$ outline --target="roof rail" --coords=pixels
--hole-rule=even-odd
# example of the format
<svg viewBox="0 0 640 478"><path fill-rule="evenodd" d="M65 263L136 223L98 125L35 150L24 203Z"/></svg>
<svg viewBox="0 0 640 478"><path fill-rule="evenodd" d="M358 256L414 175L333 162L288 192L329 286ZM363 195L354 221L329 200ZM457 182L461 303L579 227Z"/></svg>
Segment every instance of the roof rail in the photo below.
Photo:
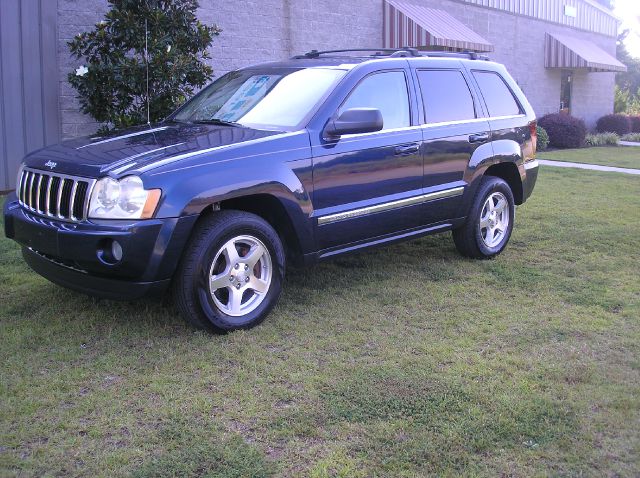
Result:
<svg viewBox="0 0 640 478"><path fill-rule="evenodd" d="M382 48L374 49L370 48L352 49L341 49L320 51L318 50L312 50L302 55L293 56L292 59L311 59L318 58L323 55L329 55L339 53L349 53L366 52L371 54L367 57L439 57L462 58L467 58L473 60L489 60L488 56L479 54L479 53L470 51L458 52L436 51L429 51L421 50L411 47L404 47L402 48Z"/></svg>
<svg viewBox="0 0 640 478"><path fill-rule="evenodd" d="M419 51L417 49L408 47L402 48L380 48L374 49L370 48L348 49L326 50L324 51L312 50L302 55L294 56L293 59L306 59L317 58L323 55L338 53L344 53L367 52L372 53L372 57L383 56L421 56Z"/></svg>
<svg viewBox="0 0 640 478"><path fill-rule="evenodd" d="M473 60L482 60L489 61L489 56L480 54L477 52L469 51L457 52L435 51L420 51L421 55L419 56L434 57L440 57L463 58L467 58Z"/></svg>

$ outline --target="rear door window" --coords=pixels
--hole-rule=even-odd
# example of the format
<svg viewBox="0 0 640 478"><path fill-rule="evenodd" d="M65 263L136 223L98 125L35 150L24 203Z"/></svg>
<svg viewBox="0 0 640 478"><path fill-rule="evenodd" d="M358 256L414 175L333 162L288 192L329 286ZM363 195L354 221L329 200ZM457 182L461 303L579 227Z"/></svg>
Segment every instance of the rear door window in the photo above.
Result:
<svg viewBox="0 0 640 478"><path fill-rule="evenodd" d="M357 85L339 110L339 114L348 109L355 108L375 108L381 111L383 119L383 130L410 126L410 114L408 93L405 74L401 71L388 71L370 75L366 77Z"/></svg>
<svg viewBox="0 0 640 478"><path fill-rule="evenodd" d="M417 73L425 111L426 123L435 123L470 120L475 119L476 115L472 96L468 85L462 73L457 70L418 70Z"/></svg>
<svg viewBox="0 0 640 478"><path fill-rule="evenodd" d="M485 101L491 117L510 116L522 114L522 111L518 103L513 94L501 76L494 72L482 71L473 71L473 74L479 86Z"/></svg>

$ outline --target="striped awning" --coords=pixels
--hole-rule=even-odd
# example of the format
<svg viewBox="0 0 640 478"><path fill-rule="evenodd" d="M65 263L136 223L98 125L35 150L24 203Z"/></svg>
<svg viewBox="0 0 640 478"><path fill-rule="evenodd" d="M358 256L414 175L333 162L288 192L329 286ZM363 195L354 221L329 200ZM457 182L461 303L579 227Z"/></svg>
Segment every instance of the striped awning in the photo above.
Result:
<svg viewBox="0 0 640 478"><path fill-rule="evenodd" d="M597 46L592 42L565 35L547 33L545 39L545 67L550 68L585 69L596 72L622 72L627 70L626 66L620 62L613 56L609 54Z"/></svg>
<svg viewBox="0 0 640 478"><path fill-rule="evenodd" d="M447 49L482 52L494 51L493 45L445 11L438 9L429 8L410 2L398 0L385 0L383 6L384 48L418 47L442 47Z"/></svg>

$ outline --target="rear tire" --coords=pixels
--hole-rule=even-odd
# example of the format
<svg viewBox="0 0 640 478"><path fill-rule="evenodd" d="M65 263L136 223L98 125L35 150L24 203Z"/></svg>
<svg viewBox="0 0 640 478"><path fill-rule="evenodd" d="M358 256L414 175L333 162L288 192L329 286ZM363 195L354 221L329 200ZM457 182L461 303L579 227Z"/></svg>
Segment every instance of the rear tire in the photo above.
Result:
<svg viewBox="0 0 640 478"><path fill-rule="evenodd" d="M187 322L198 328L218 333L251 328L262 322L278 301L284 279L285 267L285 255L282 243L276 231L259 216L241 211L219 211L208 217L200 219L186 248L174 279L173 294L176 307Z"/></svg>
<svg viewBox="0 0 640 478"><path fill-rule="evenodd" d="M457 249L464 256L479 259L491 259L503 251L507 244L512 232L514 221L515 205L512 191L507 183L499 177L485 176L481 180L465 223L453 231L453 238Z"/></svg>

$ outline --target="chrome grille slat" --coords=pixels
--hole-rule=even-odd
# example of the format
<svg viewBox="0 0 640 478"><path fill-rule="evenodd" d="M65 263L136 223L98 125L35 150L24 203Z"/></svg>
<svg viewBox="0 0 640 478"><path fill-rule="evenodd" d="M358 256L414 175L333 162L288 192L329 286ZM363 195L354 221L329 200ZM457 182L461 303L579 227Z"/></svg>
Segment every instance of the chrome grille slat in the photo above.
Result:
<svg viewBox="0 0 640 478"><path fill-rule="evenodd" d="M40 174L38 180L38 182L35 194L35 210L40 213L42 211L40 207L40 200L41 188L43 177L44 175Z"/></svg>
<svg viewBox="0 0 640 478"><path fill-rule="evenodd" d="M26 188L26 176L23 171L21 176L19 188L19 199L22 204L24 201L24 195Z"/></svg>
<svg viewBox="0 0 640 478"><path fill-rule="evenodd" d="M72 185L70 202L69 211L69 217L73 220L75 221L76 219L73 214L75 199L76 194L78 185L78 181L73 181L73 185Z"/></svg>
<svg viewBox="0 0 640 478"><path fill-rule="evenodd" d="M35 176L35 173L31 172L28 181L27 196L27 200L28 200L26 204L29 209L32 209L31 205L32 199L32 188L33 180Z"/></svg>
<svg viewBox="0 0 640 478"><path fill-rule="evenodd" d="M87 178L66 175L47 171L33 170L29 168L23 168L18 188L18 198L21 206L37 214L66 221L78 222L87 219L90 195L96 180Z"/></svg>
<svg viewBox="0 0 640 478"><path fill-rule="evenodd" d="M59 218L63 218L62 214L61 216L61 211L62 195L64 187L65 179L61 177L60 182L58 188L57 204L56 208L57 212L57 217Z"/></svg>
<svg viewBox="0 0 640 478"><path fill-rule="evenodd" d="M48 182L46 194L46 215L51 215L50 208L50 199L51 189L54 177L50 177Z"/></svg>

